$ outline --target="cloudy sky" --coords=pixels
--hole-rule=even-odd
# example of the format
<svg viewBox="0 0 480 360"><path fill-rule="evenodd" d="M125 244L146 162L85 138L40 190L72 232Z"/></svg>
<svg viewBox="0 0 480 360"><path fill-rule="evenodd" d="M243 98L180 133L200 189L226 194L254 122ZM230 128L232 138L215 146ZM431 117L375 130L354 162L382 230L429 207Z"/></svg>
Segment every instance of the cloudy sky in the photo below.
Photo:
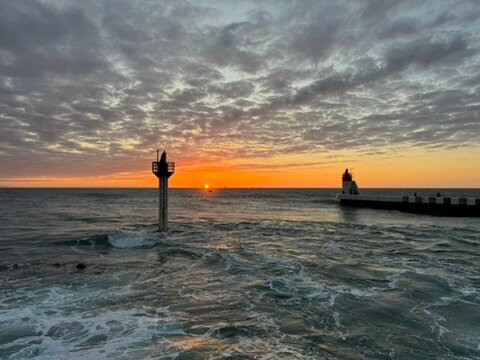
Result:
<svg viewBox="0 0 480 360"><path fill-rule="evenodd" d="M85 0L0 0L0 186L155 186L155 180L149 169L157 147L167 149L170 159L177 163L177 172L172 180L174 186L200 186L209 181L215 186L338 186L341 171L346 167L353 167L361 186L480 186L480 1L456 0L233 1Z"/></svg>

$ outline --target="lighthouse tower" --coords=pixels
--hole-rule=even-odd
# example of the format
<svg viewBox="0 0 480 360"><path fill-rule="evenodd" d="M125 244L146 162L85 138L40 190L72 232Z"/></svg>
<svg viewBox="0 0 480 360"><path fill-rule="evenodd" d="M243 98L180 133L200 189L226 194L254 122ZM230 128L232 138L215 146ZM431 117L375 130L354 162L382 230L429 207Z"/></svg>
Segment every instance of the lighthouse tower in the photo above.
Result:
<svg viewBox="0 0 480 360"><path fill-rule="evenodd" d="M157 157L156 161L152 162L152 171L159 179L159 231L163 232L168 230L168 178L174 173L175 169L175 164L172 162L167 162L167 154L164 150L159 160L159 150L157 150Z"/></svg>
<svg viewBox="0 0 480 360"><path fill-rule="evenodd" d="M351 173L349 173L348 169L344 169L346 170L342 176L342 194L354 195L358 195L359 193L358 187L356 183L353 179Z"/></svg>

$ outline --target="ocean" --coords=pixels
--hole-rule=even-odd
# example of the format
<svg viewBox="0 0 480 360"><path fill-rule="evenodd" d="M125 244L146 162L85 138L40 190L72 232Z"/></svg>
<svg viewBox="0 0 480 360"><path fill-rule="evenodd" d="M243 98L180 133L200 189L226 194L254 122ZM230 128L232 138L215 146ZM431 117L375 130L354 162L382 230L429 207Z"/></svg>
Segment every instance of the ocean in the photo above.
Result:
<svg viewBox="0 0 480 360"><path fill-rule="evenodd" d="M157 232L157 189L0 189L0 359L403 359L480 359L480 222L478 218L444 218L382 210L341 207L335 202L335 189L214 189L211 193L198 189L171 189L169 198L170 228L166 234ZM437 190L384 190L362 190L372 194L434 194ZM448 190L441 190L445 195L480 197L480 190Z"/></svg>

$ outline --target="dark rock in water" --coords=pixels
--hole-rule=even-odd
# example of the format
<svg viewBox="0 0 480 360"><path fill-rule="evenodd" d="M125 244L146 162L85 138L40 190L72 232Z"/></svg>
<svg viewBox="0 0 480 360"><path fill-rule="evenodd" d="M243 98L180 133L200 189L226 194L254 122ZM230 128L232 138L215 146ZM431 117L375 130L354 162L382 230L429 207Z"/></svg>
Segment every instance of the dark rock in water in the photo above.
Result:
<svg viewBox="0 0 480 360"><path fill-rule="evenodd" d="M52 264L52 266L57 268L62 266L62 264L57 262L57 263Z"/></svg>
<svg viewBox="0 0 480 360"><path fill-rule="evenodd" d="M14 263L11 267L12 270L17 269L19 268L18 264Z"/></svg>
<svg viewBox="0 0 480 360"><path fill-rule="evenodd" d="M76 266L76 267L78 270L82 270L86 268L87 266L83 263L78 263Z"/></svg>

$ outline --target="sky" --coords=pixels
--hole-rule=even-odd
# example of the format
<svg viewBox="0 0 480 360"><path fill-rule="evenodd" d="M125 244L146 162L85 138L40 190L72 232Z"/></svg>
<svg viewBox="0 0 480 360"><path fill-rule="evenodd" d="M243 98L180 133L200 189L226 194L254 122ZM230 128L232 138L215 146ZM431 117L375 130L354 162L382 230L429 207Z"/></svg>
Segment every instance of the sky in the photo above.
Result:
<svg viewBox="0 0 480 360"><path fill-rule="evenodd" d="M53 0L0 0L0 187L155 187L158 181L150 170L157 148L167 150L168 160L176 162L176 171L169 183L174 187L201 187L207 182L212 187L339 187L344 168L351 168L360 187L480 187L480 2L476 0L337 0L265 1Z"/></svg>

